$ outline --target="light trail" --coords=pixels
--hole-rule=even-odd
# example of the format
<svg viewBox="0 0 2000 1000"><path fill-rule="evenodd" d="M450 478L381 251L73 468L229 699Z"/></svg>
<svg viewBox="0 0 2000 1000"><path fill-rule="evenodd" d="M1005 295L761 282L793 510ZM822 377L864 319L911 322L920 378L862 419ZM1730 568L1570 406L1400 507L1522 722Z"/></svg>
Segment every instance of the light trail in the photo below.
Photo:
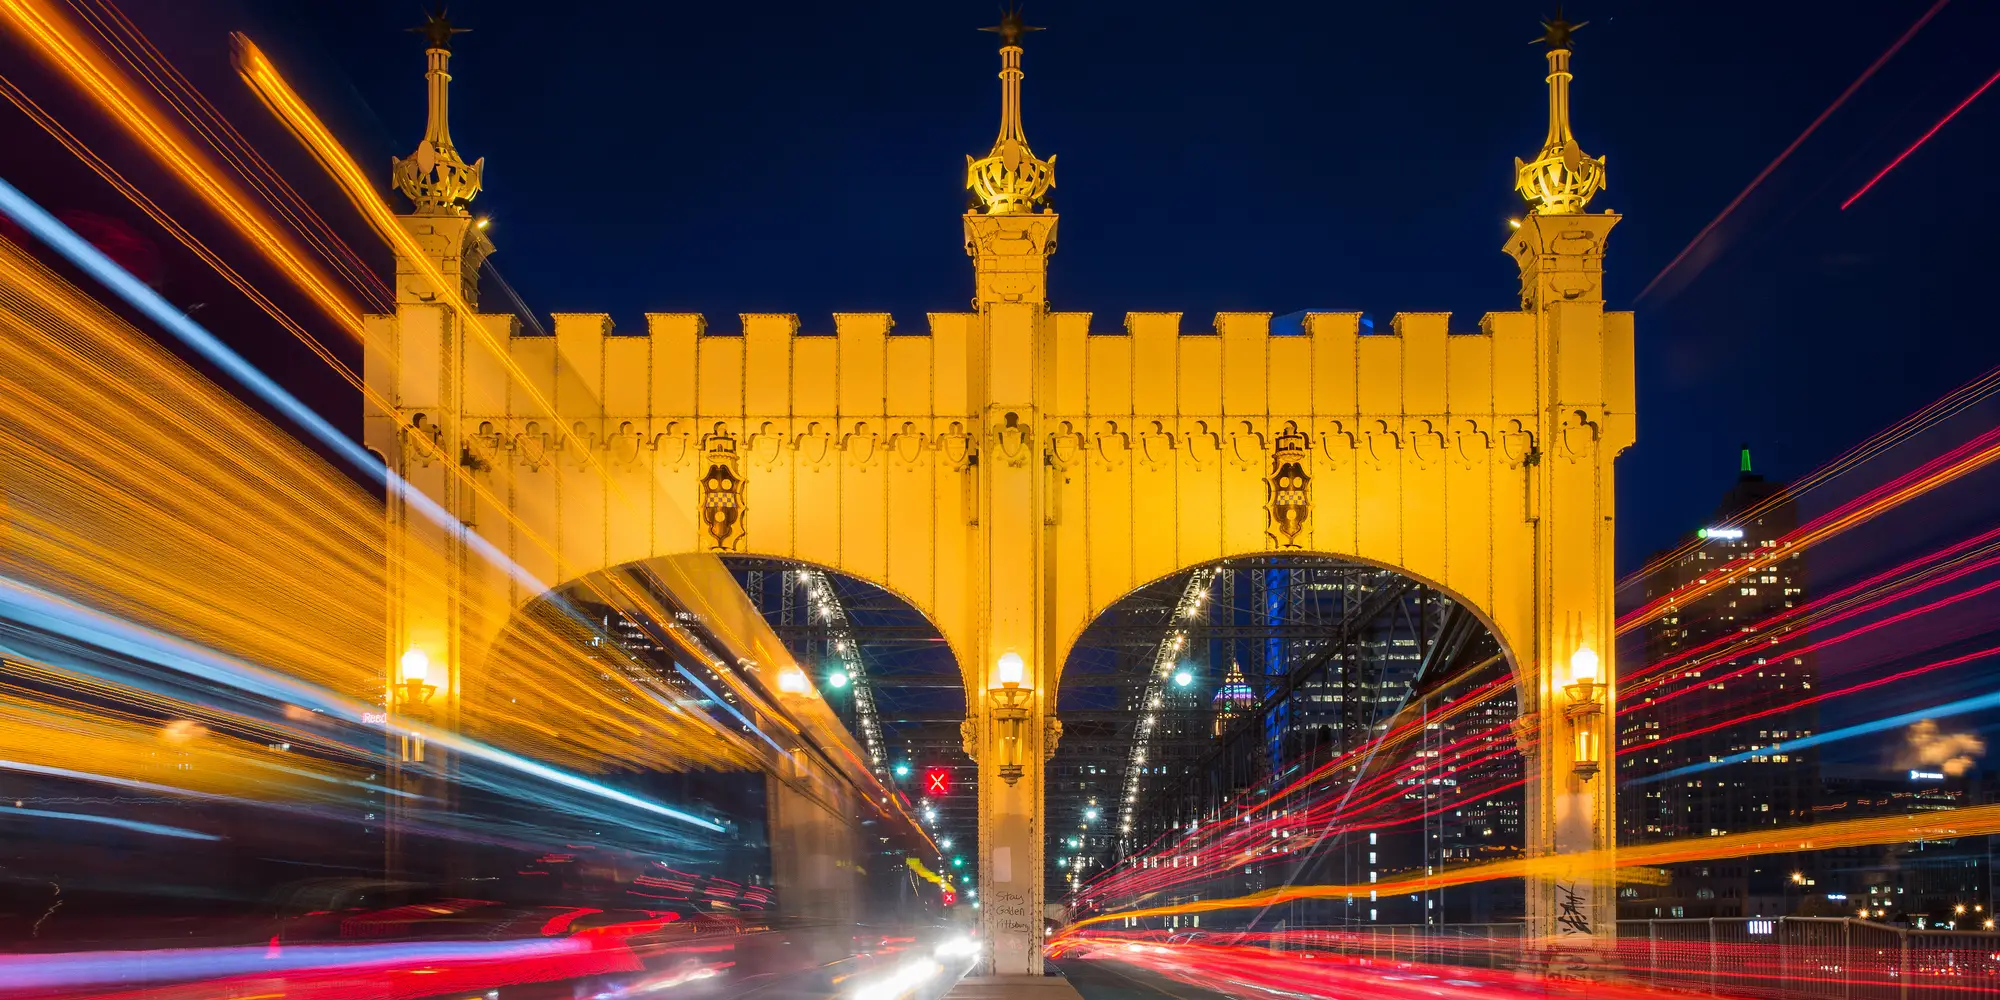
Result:
<svg viewBox="0 0 2000 1000"><path fill-rule="evenodd" d="M108 826L129 831L178 839L205 841L220 841L222 837L183 828L100 815L17 807L0 804L0 823L11 817L20 817Z"/></svg>
<svg viewBox="0 0 2000 1000"><path fill-rule="evenodd" d="M1813 490L1827 484L1918 434L1935 427L2000 391L2000 366L1989 370L1878 432L1811 472L1784 486L1771 495L1725 521L1722 527L1743 527L1761 515L1782 505L1795 503ZM1617 582L1620 590L1639 583L1661 568L1699 549L1704 542L1697 539L1684 542L1654 558Z"/></svg>
<svg viewBox="0 0 2000 1000"><path fill-rule="evenodd" d="M514 362L505 344L496 341L453 284L444 280L436 265L394 219L351 160L253 44L237 36L239 64L257 94L311 150L379 234L441 289L446 299L520 385L521 391L553 417L553 407ZM108 58L38 0L5 0L23 29L71 79L120 116L121 123L152 141L141 144L200 194L230 189L232 183L216 174L205 160L175 130L108 65ZM317 231L330 238L317 241L338 263L352 256L283 182L241 138L115 10L97 20L99 31L186 121L250 179L280 204L295 203L304 213L287 213L312 239ZM550 548L483 484L467 474L452 454L436 458L473 492L486 498L534 546ZM258 240L251 241L286 273L318 275L317 266L281 238ZM606 474L599 458L564 420L550 420L557 437L574 450L614 494L623 494L619 482ZM718 678L750 702L769 704L774 692L752 690L731 671L718 665ZM354 374L323 349L315 350L352 384ZM356 386L386 412L394 411L363 384ZM779 750L762 728L745 720L751 731ZM485 543L473 532L468 537L476 551ZM341 315L343 322L358 323L358 317ZM225 214L241 228L245 220Z"/></svg>
<svg viewBox="0 0 2000 1000"><path fill-rule="evenodd" d="M361 719L372 710L369 705L315 686L131 624L6 578L0 578L0 617L175 671L204 683L335 714L338 718ZM724 832L725 828L717 823L404 717L384 724L393 731L423 739L463 756L517 772L533 778L713 832Z"/></svg>
<svg viewBox="0 0 2000 1000"><path fill-rule="evenodd" d="M389 973L462 963L506 961L582 954L592 949L589 939L568 938L503 941L359 943L355 944L293 944L276 950L265 946L80 952L33 955L0 955L0 996L12 990L75 990L83 988L133 987L143 984L254 975L294 975L313 972ZM307 981L285 986L310 986ZM351 991L354 983L341 984Z"/></svg>
<svg viewBox="0 0 2000 1000"><path fill-rule="evenodd" d="M1801 656L1902 623L2000 589L1999 579L1864 624L1846 631L1779 652L1772 652L1783 640L1767 643L1765 655L1785 657ZM1693 685L1655 697L1645 697L1643 705L1656 705L1681 697L1706 685L1724 683L1767 665L1760 662L1752 662L1729 672L1712 677L1702 676L1703 685ZM1896 594L1870 605L1863 605L1823 623L1819 627L1870 611L1906 598L1908 594ZM1621 700L1630 701L1646 690L1651 690L1679 675L1654 678L1637 692L1621 692ZM1985 570L2000 560L1974 567ZM1634 710L1639 705L1629 705L1618 714Z"/></svg>
<svg viewBox="0 0 2000 1000"><path fill-rule="evenodd" d="M8 80L0 77L0 93L93 171L116 189L303 344L352 386L386 408L386 403L370 391L362 377L280 307L92 150Z"/></svg>
<svg viewBox="0 0 2000 1000"><path fill-rule="evenodd" d="M1616 634L1623 635L1662 616L1678 604L1694 600L1736 583L1784 558L1800 553L1819 543L2000 460L2000 429L1994 429L1901 477L1784 535L1768 548L1719 568L1708 576L1678 588L1616 619Z"/></svg>
<svg viewBox="0 0 2000 1000"><path fill-rule="evenodd" d="M1870 79L1926 25L1950 0L1937 1L1828 106L1773 160L1758 173L1745 188L1642 288L1634 301L1641 301L1727 218L1766 179L1866 82Z"/></svg>
<svg viewBox="0 0 2000 1000"><path fill-rule="evenodd" d="M1695 737L1822 702L1856 694L1920 676L1942 669L1959 666L2000 655L2000 647L1993 647L1945 659L1832 691L1822 693L1701 727L1679 731L1645 743L1644 747L1648 750L1689 738ZM1782 752L1766 749L1756 753ZM1620 783L1647 783L1636 781Z"/></svg>
<svg viewBox="0 0 2000 1000"><path fill-rule="evenodd" d="M358 341L363 337L359 311L351 296L293 243L286 231L256 207L256 200L222 173L144 97L73 25L44 0L0 0L0 11L24 41L101 108L133 139L173 174L181 178L198 197L279 268L339 326Z"/></svg>
<svg viewBox="0 0 2000 1000"><path fill-rule="evenodd" d="M1323 802L1298 804L1296 791L1349 766L1363 754L1400 744L1415 733L1415 727L1399 727L1316 768L1281 791L1193 829L1170 831L1148 849L1078 888L1074 896L1129 897L1222 876L1247 864L1298 854L1327 838L1355 830L1386 829L1412 820L1404 806L1412 785L1452 770L1475 771L1512 752L1506 725L1468 735L1438 749L1438 756L1355 777L1340 786L1353 804L1336 809ZM1639 676L1692 654L1715 654L1682 669L1699 669L1712 660L1731 659L1753 650L1761 655L1796 656L1891 627L2000 589L2000 582L1988 583L1795 648L1784 648L1785 641L1808 639L1807 627L1819 629L1900 602L1918 593L2000 565L1993 551L2000 532L1998 527L1917 558L1812 602L1639 671ZM1711 725L1697 732L1709 732L1966 662L1957 658ZM1449 704L1448 714L1455 714L1498 693L1508 679L1501 678ZM1637 709L1632 696L1677 675L1663 675L1624 688L1625 714ZM1720 682L1761 667L1751 664L1703 682ZM1475 744L1500 745L1498 751L1467 754ZM1702 688L1692 687L1654 699L1653 704ZM1269 838L1274 830L1283 838L1274 845ZM1195 857L1207 863L1188 864Z"/></svg>
<svg viewBox="0 0 2000 1000"><path fill-rule="evenodd" d="M410 233L401 225L349 154L263 53L245 34L232 35L240 75L253 91L316 158L367 222L388 242L399 258L417 270L449 307L461 317L461 328L484 346L522 394L539 411L551 416L555 435L577 453L614 494L619 492L618 484L590 448L558 414L555 404L515 362L507 344L496 339L464 296L457 283L446 278L439 266Z"/></svg>
<svg viewBox="0 0 2000 1000"><path fill-rule="evenodd" d="M36 539L34 567L66 567L65 588L86 583L93 598L177 632L205 622L253 660L305 671L338 690L373 691L389 705L381 647L384 553L380 505L319 459L9 246L0 248L0 297L19 304L0 313L0 352L14 352L14 364L0 364L0 396L12 395L7 411L51 426L24 440L56 452L22 456L62 474L37 488L65 504L8 509L20 539ZM661 715L634 676L646 671L613 644L586 655L584 638L529 615L511 626L522 643L490 651L481 664L482 681L515 697L466 699L453 706L461 722L570 767L755 766L742 737L700 711ZM251 388L274 390L273 406L327 435L328 426L11 188L0 183L0 208L228 370L244 374ZM702 653L747 706L758 696L727 665ZM122 529L97 537L111 521L75 518L109 501ZM868 797L887 817L901 815L878 784ZM351 615L352 632L328 634L334 611ZM477 600L466 603L467 630L500 629L476 619ZM335 435L328 446L351 459L366 453ZM841 744L827 751L833 760L854 758ZM445 586L418 573L412 586ZM607 672L590 654L624 665ZM789 726L781 712L763 718Z"/></svg>
<svg viewBox="0 0 2000 1000"><path fill-rule="evenodd" d="M1996 71L1968 96L1955 106L1941 119L1840 205L1840 209L1844 211L1863 196L1886 176L1924 144L1961 112L2000 80L2000 71Z"/></svg>
<svg viewBox="0 0 2000 1000"><path fill-rule="evenodd" d="M1629 784L1647 784L1743 762L1756 755L1781 754L1902 727L1924 720L1972 712L2000 705L2000 691L1937 705L1926 709L1900 714L1806 737L1782 742L1709 761L1661 772L1657 774L1633 779ZM1974 654L1974 658L1993 655L1993 649ZM1950 814L1963 813L1966 809L1952 810Z"/></svg>
<svg viewBox="0 0 2000 1000"><path fill-rule="evenodd" d="M122 11L106 0L71 0L71 7L94 28L101 39L220 156L270 204L296 232L300 233L339 274L349 287L362 289L378 312L393 310L393 293L369 265L344 242L286 179L271 166L230 122L164 56Z"/></svg>
<svg viewBox="0 0 2000 1000"><path fill-rule="evenodd" d="M6 513L16 524L15 557L45 568L65 566L71 588L87 584L94 599L176 630L204 622L260 662L280 663L341 689L382 693L387 670L381 663L383 542L379 506L315 455L261 423L260 419L70 289L10 246L0 250L0 297L17 304L0 312L1 387L23 434L14 443L53 451L21 453L21 460L43 464L41 493L66 497L62 506L13 504ZM576 761L593 760L585 741L599 742L603 766L624 759L684 767L683 750L710 753L718 761L743 759L722 734L701 736L692 719L645 718L610 690L585 681L603 671L585 666L574 640L528 623L527 646L487 664L493 681L519 685L522 702L547 720L524 718L527 708L466 703L466 717ZM67 230L0 183L0 207L165 325L186 335L224 369L238 368L251 386L271 389L279 412L294 412L335 451L357 461L367 455ZM149 388L139 396L104 387L133 381ZM612 672L615 684L631 684L623 669ZM298 547L272 551L274 537ZM97 534L114 519L124 530ZM292 608L312 594L313 607ZM663 727L678 739L658 740Z"/></svg>
<svg viewBox="0 0 2000 1000"><path fill-rule="evenodd" d="M1875 608L1916 594L1993 565L1992 558L2000 553L2000 526L1880 572L1837 591L1792 607L1745 627L1742 631L1723 635L1620 673L1619 698L1629 700L1655 682L1654 676L1686 663L1685 667L1659 679L1662 683L1712 661L1730 659L1787 641L1793 632L1842 620L1855 608Z"/></svg>
<svg viewBox="0 0 2000 1000"><path fill-rule="evenodd" d="M1566 881L1601 881L1624 869L1920 840L1979 836L2000 832L2000 804L1905 816L1871 817L1783 830L1773 830L1510 860L1354 885L1283 886L1243 895L1163 906L1131 908L1099 914L1071 924L1057 935L1056 941L1083 928L1118 920L1183 915L1257 907L1302 899L1340 898L1370 892L1405 894L1499 879L1518 878L1559 878ZM1984 697L2000 704L2000 693Z"/></svg>

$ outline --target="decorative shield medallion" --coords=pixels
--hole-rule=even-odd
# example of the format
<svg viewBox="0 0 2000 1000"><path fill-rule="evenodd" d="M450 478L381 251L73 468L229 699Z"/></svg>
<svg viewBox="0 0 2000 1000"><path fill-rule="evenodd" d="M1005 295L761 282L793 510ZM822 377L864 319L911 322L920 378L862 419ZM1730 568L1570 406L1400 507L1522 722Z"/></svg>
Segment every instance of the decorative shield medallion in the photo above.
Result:
<svg viewBox="0 0 2000 1000"><path fill-rule="evenodd" d="M702 480L700 504L706 533L711 537L713 550L732 550L738 547L747 529L746 483L741 473L736 440L718 423L715 433L708 435L703 444L708 468Z"/></svg>
<svg viewBox="0 0 2000 1000"><path fill-rule="evenodd" d="M1270 535L1283 548L1300 548L1296 538L1304 529L1310 515L1310 477L1306 470L1310 446L1309 438L1297 429L1297 424L1288 420L1274 442L1271 474L1268 482Z"/></svg>

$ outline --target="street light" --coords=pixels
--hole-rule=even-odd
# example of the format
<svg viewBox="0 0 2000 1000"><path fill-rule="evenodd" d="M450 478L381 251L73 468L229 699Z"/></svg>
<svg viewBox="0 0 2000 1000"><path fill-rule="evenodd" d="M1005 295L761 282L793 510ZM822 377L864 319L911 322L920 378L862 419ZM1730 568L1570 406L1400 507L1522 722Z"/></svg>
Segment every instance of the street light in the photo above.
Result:
<svg viewBox="0 0 2000 1000"><path fill-rule="evenodd" d="M1084 816L1087 821L1094 821L1099 818L1100 812L1097 808L1093 807L1085 810Z"/></svg>
<svg viewBox="0 0 2000 1000"><path fill-rule="evenodd" d="M1581 646L1572 653L1569 664L1572 681L1563 687L1570 703L1565 709L1565 716L1571 723L1574 739L1573 772L1586 783L1596 775L1601 765L1598 725L1603 709L1598 681L1600 663L1597 654L1587 646Z"/></svg>
<svg viewBox="0 0 2000 1000"><path fill-rule="evenodd" d="M404 711L413 711L427 704L437 690L437 686L428 682L430 663L428 657L421 649L412 647L403 654L399 662L402 689L400 697Z"/></svg>
<svg viewBox="0 0 2000 1000"><path fill-rule="evenodd" d="M993 703L992 714L1001 738L1000 757L997 769L1000 777L1011 786L1021 778L1024 772L1021 747L1024 726L1028 718L1033 691L1027 680L1025 661L1018 653L1010 650L998 658L995 674L996 685L988 690Z"/></svg>

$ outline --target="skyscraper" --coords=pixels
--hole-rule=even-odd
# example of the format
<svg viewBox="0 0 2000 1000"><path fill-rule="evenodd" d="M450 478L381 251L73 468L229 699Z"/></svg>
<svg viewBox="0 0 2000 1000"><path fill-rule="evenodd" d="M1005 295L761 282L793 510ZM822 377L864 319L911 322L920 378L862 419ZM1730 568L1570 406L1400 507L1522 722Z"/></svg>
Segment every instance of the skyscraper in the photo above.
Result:
<svg viewBox="0 0 2000 1000"><path fill-rule="evenodd" d="M1696 598L1672 604L1643 632L1644 653L1621 668L1618 727L1619 840L1627 844L1723 835L1809 822L1818 782L1816 751L1770 752L1780 742L1809 735L1817 728L1816 708L1788 706L1809 695L1816 679L1812 656L1787 654L1782 622L1769 629L1770 620L1806 602L1805 568L1796 552L1776 559L1756 574ZM1738 478L1707 523L1659 558L1640 585L1643 602L1654 602L1747 557L1780 549L1798 519L1783 489L1754 471L1748 446L1741 451ZM1675 866L1664 886L1627 886L1620 889L1621 918L1744 917L1749 896L1768 896L1787 873L1741 860ZM1748 759L1696 772L1656 778L1685 767L1736 757Z"/></svg>

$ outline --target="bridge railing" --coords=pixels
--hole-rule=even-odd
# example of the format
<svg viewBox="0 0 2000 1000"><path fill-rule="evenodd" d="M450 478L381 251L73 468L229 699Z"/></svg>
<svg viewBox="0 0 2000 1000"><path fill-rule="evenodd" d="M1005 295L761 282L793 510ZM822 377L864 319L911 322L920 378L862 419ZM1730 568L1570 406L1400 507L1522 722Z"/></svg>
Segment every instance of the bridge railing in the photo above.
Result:
<svg viewBox="0 0 2000 1000"><path fill-rule="evenodd" d="M1785 917L1633 920L1619 922L1615 948L1590 962L1609 975L1683 992L1776 1000L1987 1000L2000 993L2000 932L1909 929L1850 918ZM1523 936L1521 923L1436 926L1394 925L1289 928L1265 939L1273 951L1333 953L1396 962L1542 974L1561 963L1547 943Z"/></svg>

